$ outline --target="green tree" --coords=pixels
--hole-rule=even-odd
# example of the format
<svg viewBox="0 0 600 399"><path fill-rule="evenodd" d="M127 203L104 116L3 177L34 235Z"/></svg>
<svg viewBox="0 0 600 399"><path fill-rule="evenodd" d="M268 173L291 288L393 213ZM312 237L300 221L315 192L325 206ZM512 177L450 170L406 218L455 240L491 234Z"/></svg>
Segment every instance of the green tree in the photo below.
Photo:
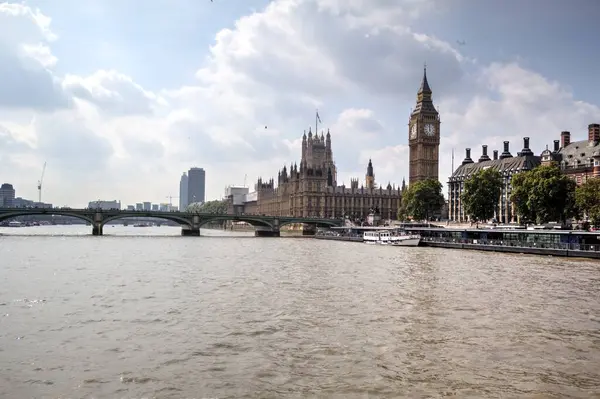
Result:
<svg viewBox="0 0 600 399"><path fill-rule="evenodd" d="M186 209L187 212L202 213L214 213L223 214L227 213L228 205L226 200L214 200L212 201L208 201L204 203L193 203L189 205Z"/></svg>
<svg viewBox="0 0 600 399"><path fill-rule="evenodd" d="M594 226L600 226L600 178L587 179L588 180L576 189L575 196L577 207L583 212L585 212Z"/></svg>
<svg viewBox="0 0 600 399"><path fill-rule="evenodd" d="M511 179L511 197L510 199L514 206L514 210L521 218L523 222L535 221L537 219L535 209L534 207L530 206L529 195L532 189L532 184L533 180L528 178L528 172L524 172L513 175Z"/></svg>
<svg viewBox="0 0 600 399"><path fill-rule="evenodd" d="M429 179L411 184L402 197L401 209L405 209L406 214L417 220L429 219L431 217L442 208L445 202L442 192L442 185L437 179Z"/></svg>
<svg viewBox="0 0 600 399"><path fill-rule="evenodd" d="M523 218L529 221L534 221L539 224L554 221L559 221L563 223L570 217L576 217L578 213L575 200L575 193L576 183L568 177L555 165L536 166L533 170L514 175L512 179L512 189L511 200L515 205L518 214Z"/></svg>
<svg viewBox="0 0 600 399"><path fill-rule="evenodd" d="M406 221L408 218L406 207L404 199L404 197L403 195L401 202L400 200L400 205L398 209L397 215L397 219L400 221Z"/></svg>
<svg viewBox="0 0 600 399"><path fill-rule="evenodd" d="M468 178L464 184L464 191L461 197L465 212L473 221L487 221L493 217L498 204L502 189L503 183L502 175L495 169L488 168L480 170Z"/></svg>

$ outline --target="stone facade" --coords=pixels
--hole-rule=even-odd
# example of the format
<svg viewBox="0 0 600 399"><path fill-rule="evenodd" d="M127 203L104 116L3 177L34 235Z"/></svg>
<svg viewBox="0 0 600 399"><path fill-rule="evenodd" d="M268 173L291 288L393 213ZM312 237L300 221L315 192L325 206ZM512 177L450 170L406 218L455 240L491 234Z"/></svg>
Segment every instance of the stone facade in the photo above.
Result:
<svg viewBox="0 0 600 399"><path fill-rule="evenodd" d="M249 194L251 200L244 203L244 213L277 216L340 218L346 216L352 218L365 220L369 214L375 210L385 219L396 219L401 198L402 188L393 186L389 182L386 187L376 187L373 164L370 159L365 178L365 184L359 187L359 179L352 179L350 187L337 185L337 169L333 157L330 131L325 135L314 135L310 129L308 135L304 134L302 141L302 156L299 164L286 165L279 171L277 179L258 180L255 193Z"/></svg>
<svg viewBox="0 0 600 399"><path fill-rule="evenodd" d="M498 157L498 151L494 150L492 159L488 154L486 145L482 146L482 154L476 163L471 158L471 149L467 147L465 158L462 163L453 173L448 182L449 189L448 194L448 217L450 221L461 222L469 221L462 204L461 197L464 190L464 184L467 179L479 170L490 168L498 170L503 178L503 186L494 218L501 223L513 223L518 220L512 202L510 201L512 176L521 172L533 169L541 163L539 156L535 156L529 147L529 138L525 137L522 150L514 158L509 150L509 141L504 141L504 150Z"/></svg>

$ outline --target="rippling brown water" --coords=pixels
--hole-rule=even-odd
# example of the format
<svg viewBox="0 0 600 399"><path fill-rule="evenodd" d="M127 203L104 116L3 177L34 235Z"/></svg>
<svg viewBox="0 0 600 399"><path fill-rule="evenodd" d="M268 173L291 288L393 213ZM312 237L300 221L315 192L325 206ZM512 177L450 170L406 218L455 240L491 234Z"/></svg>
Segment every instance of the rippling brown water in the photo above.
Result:
<svg viewBox="0 0 600 399"><path fill-rule="evenodd" d="M421 248L390 248L305 239L260 239L241 237L182 237L0 236L0 398L135 398L354 397L567 398L600 397L600 262ZM178 229L163 228L143 232L177 233ZM116 227L109 231L134 231Z"/></svg>

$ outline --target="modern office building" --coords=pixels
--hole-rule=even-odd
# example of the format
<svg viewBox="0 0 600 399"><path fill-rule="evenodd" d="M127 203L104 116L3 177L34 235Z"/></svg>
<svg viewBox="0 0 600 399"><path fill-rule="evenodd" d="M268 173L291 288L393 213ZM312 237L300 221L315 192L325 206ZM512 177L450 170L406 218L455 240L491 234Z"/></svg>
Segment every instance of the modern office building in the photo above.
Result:
<svg viewBox="0 0 600 399"><path fill-rule="evenodd" d="M151 202L143 202L143 210L146 211L150 211L152 210L152 206Z"/></svg>
<svg viewBox="0 0 600 399"><path fill-rule="evenodd" d="M185 210L189 203L188 202L188 176L186 172L184 172L180 180L179 206L179 209Z"/></svg>
<svg viewBox="0 0 600 399"><path fill-rule="evenodd" d="M198 202L203 203L205 202L205 169L195 167L188 170L188 186L187 205Z"/></svg>
<svg viewBox="0 0 600 399"><path fill-rule="evenodd" d="M15 194L15 190L11 184L5 183L0 186L0 207L12 207L14 206Z"/></svg>
<svg viewBox="0 0 600 399"><path fill-rule="evenodd" d="M239 214L243 213L244 209L244 202L248 200L249 188L245 187L227 186L225 189L224 197L228 202L228 213L233 214Z"/></svg>

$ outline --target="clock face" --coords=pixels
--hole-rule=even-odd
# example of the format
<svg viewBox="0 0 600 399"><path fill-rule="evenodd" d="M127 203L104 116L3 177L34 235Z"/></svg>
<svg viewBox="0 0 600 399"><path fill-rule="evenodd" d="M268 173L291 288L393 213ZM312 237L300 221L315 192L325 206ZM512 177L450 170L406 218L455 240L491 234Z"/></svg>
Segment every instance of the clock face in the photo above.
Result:
<svg viewBox="0 0 600 399"><path fill-rule="evenodd" d="M433 136L435 133L435 128L433 124L426 124L424 127L424 131L427 136Z"/></svg>
<svg viewBox="0 0 600 399"><path fill-rule="evenodd" d="M415 139L417 135L417 125L415 124L413 124L411 128L411 132L410 137L411 139Z"/></svg>

